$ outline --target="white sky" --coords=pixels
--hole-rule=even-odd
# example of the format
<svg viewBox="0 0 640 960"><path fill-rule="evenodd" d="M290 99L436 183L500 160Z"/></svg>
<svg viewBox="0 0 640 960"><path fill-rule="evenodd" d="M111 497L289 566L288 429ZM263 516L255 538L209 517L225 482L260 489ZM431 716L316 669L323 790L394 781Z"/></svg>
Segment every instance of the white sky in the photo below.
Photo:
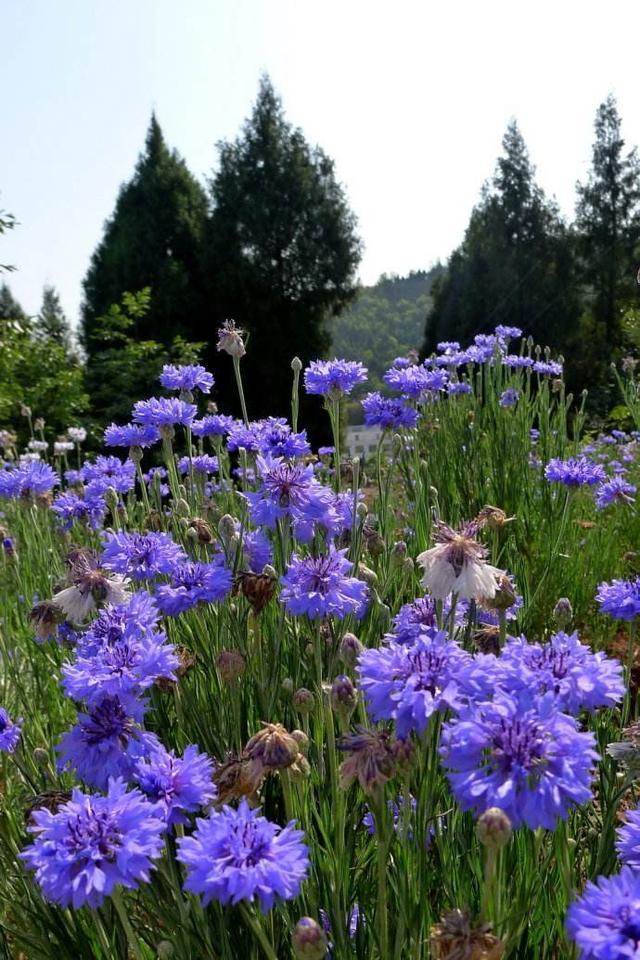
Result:
<svg viewBox="0 0 640 960"><path fill-rule="evenodd" d="M545 190L555 195L567 216L573 213L575 181L588 171L595 109L610 91L617 95L628 144L640 143L640 84L638 62L640 7L638 0L553 0L467 0L435 3L427 0L27 0L0 0L0 87L1 93L0 207L15 213L21 226L0 241L0 262L14 262L20 269L7 280L27 311L38 312L43 283L54 283L70 318L77 317L83 276L121 182L130 178L153 107L170 145L177 148L198 178L209 174L215 163L215 141L234 137L251 108L261 72L267 71L283 100L287 116L332 157L359 222L366 249L359 276L370 284L383 272L405 273L446 257L459 242L484 179L492 173L507 122L516 116Z"/></svg>

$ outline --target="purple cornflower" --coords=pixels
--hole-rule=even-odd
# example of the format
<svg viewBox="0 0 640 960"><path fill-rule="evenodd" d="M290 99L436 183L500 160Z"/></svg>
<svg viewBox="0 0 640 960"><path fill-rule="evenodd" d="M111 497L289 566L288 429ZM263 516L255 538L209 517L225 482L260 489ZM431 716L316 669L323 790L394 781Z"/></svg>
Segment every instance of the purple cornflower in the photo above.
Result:
<svg viewBox="0 0 640 960"><path fill-rule="evenodd" d="M510 354L502 357L502 364L510 368L516 369L519 368L533 368L534 364L534 360L530 357Z"/></svg>
<svg viewBox="0 0 640 960"><path fill-rule="evenodd" d="M149 424L143 426L133 423L120 426L113 423L104 430L104 442L106 447L138 447L143 448L151 446L161 438L156 426Z"/></svg>
<svg viewBox="0 0 640 960"><path fill-rule="evenodd" d="M522 331L520 328L513 326L497 325L495 329L495 335L503 340L516 339L522 336Z"/></svg>
<svg viewBox="0 0 640 960"><path fill-rule="evenodd" d="M151 398L147 400L135 402L133 410L133 421L144 426L150 425L157 428L174 426L175 424L190 425L197 412L197 408L194 404L175 398Z"/></svg>
<svg viewBox="0 0 640 960"><path fill-rule="evenodd" d="M584 456L579 456L563 460L555 457L549 461L544 472L545 478L550 482L560 482L566 486L575 487L585 485L591 486L604 481L606 476L604 469L601 465L593 463Z"/></svg>
<svg viewBox="0 0 640 960"><path fill-rule="evenodd" d="M0 752L5 752L10 754L15 751L21 735L21 730L20 721L13 722L4 708L0 707Z"/></svg>
<svg viewBox="0 0 640 960"><path fill-rule="evenodd" d="M137 762L134 768L132 778L150 800L161 803L164 809L167 826L188 823L187 814L193 813L215 800L217 790L212 780L213 763L206 754L200 753L197 746L191 745L186 748L182 757L176 757L175 753L162 747Z"/></svg>
<svg viewBox="0 0 640 960"><path fill-rule="evenodd" d="M341 619L352 613L358 618L364 616L368 600L368 590L365 583L352 576L353 564L346 557L346 549L337 550L330 546L329 553L315 557L311 556L301 557L294 553L286 573L279 581L282 585L281 598L287 612L294 615L305 614L311 618L319 618L332 615Z"/></svg>
<svg viewBox="0 0 640 960"><path fill-rule="evenodd" d="M118 532L106 534L102 562L105 568L136 580L141 580L155 577L161 574L170 574L176 565L186 559L186 555L180 546L174 542L169 534L158 532L144 534L134 533Z"/></svg>
<svg viewBox="0 0 640 960"><path fill-rule="evenodd" d="M45 495L55 486L61 483L58 474L47 464L38 460L30 460L21 463L19 466L7 469L0 469L0 498L12 499L17 498L33 498Z"/></svg>
<svg viewBox="0 0 640 960"><path fill-rule="evenodd" d="M436 602L430 595L403 605L393 621L393 633L389 638L400 644L412 643L425 633L436 628Z"/></svg>
<svg viewBox="0 0 640 960"><path fill-rule="evenodd" d="M107 510L103 497L95 494L92 498L81 497L72 491L57 494L51 508L63 530L70 530L76 521L85 522L93 529L98 529L103 525Z"/></svg>
<svg viewBox="0 0 640 960"><path fill-rule="evenodd" d="M413 731L421 735L426 728L430 717L436 712L457 711L467 703L468 692L480 693L481 687L473 678L475 663L471 655L465 651L454 641L449 641L444 630L429 635L422 635L410 644L389 642L377 649L365 650L360 656L357 668L361 687L367 700L368 711L374 720L395 720L397 737L404 739Z"/></svg>
<svg viewBox="0 0 640 960"><path fill-rule="evenodd" d="M403 428L414 428L418 420L418 412L400 399L392 399L383 397L379 392L371 392L363 399L362 406L365 416L365 423L370 426L379 426L384 430L395 430Z"/></svg>
<svg viewBox="0 0 640 960"><path fill-rule="evenodd" d="M298 896L309 867L308 849L303 842L304 833L294 828L294 821L282 828L261 816L258 810L251 810L243 799L236 811L227 805L220 811L212 811L208 819L196 819L196 828L192 836L179 838L177 859L186 866L187 876L184 887L188 892L202 895L204 906L214 898L223 904L237 904L244 900L252 902L257 899L263 912L269 911L278 899L287 900Z"/></svg>
<svg viewBox="0 0 640 960"><path fill-rule="evenodd" d="M567 933L580 949L580 960L632 960L640 955L640 873L626 865L618 875L598 878L596 882L587 883L580 898L570 905L566 920Z"/></svg>
<svg viewBox="0 0 640 960"><path fill-rule="evenodd" d="M242 448L251 453L256 453L260 452L264 425L264 421L255 421L251 422L247 425L242 421L236 421L228 433L227 448L230 452L235 452Z"/></svg>
<svg viewBox="0 0 640 960"><path fill-rule="evenodd" d="M163 835L165 828L160 806L149 802L137 789L129 791L122 780L111 779L106 796L89 795L75 788L70 800L53 813L45 808L36 809L31 816L33 823L28 830L37 837L19 856L33 872L46 899L63 907L79 908L83 906L98 908L117 886L133 889L150 880L150 871L164 849Z"/></svg>
<svg viewBox="0 0 640 960"><path fill-rule="evenodd" d="M579 641L577 633L569 634L558 632L546 644L530 643L523 637L510 639L496 663L501 682L511 690L524 689L543 694L552 691L559 709L574 714L582 710L593 712L601 707L612 707L623 699L625 691L622 666L617 660L607 657L604 652L595 652Z"/></svg>
<svg viewBox="0 0 640 960"><path fill-rule="evenodd" d="M185 475L189 474L191 467L195 473L208 474L217 472L219 468L219 462L217 457L205 454L201 455L193 456L191 462L187 456L181 458L178 462L178 468L181 474Z"/></svg>
<svg viewBox="0 0 640 960"><path fill-rule="evenodd" d="M562 377L563 368L561 363L554 361L535 361L533 365L533 370L539 374L557 377Z"/></svg>
<svg viewBox="0 0 640 960"><path fill-rule="evenodd" d="M191 392L197 388L203 393L209 393L214 384L214 377L202 365L187 365L177 366L170 364L165 364L159 379L161 385L167 389Z"/></svg>
<svg viewBox="0 0 640 960"><path fill-rule="evenodd" d="M504 408L515 407L520 397L520 392L515 388L508 388L502 392L499 401L500 406Z"/></svg>
<svg viewBox="0 0 640 960"><path fill-rule="evenodd" d="M220 602L230 593L232 585L232 573L218 559L208 563L185 561L175 566L170 584L162 584L157 587L156 594L157 604L165 615L176 616L202 602L207 603Z"/></svg>
<svg viewBox="0 0 640 960"><path fill-rule="evenodd" d="M273 557L273 549L270 541L260 529L255 531L245 531L242 540L242 548L245 567L254 572L261 573L265 566L272 563Z"/></svg>
<svg viewBox="0 0 640 960"><path fill-rule="evenodd" d="M454 382L450 381L447 385L447 393L450 395L455 395L472 394L472 387L469 383L457 381Z"/></svg>
<svg viewBox="0 0 640 960"><path fill-rule="evenodd" d="M201 419L192 421L192 431L194 435L201 438L206 437L217 436L221 437L226 436L237 423L234 417L228 415L218 414L205 416Z"/></svg>
<svg viewBox="0 0 640 960"><path fill-rule="evenodd" d="M85 461L81 470L81 479L86 483L85 496L92 497L102 495L110 487L123 494L132 490L135 486L136 468L134 461L127 459L123 461L114 456L105 456L99 455L94 462Z"/></svg>
<svg viewBox="0 0 640 960"><path fill-rule="evenodd" d="M617 834L616 850L622 862L636 870L640 869L640 810L637 809L626 812L624 825L618 829Z"/></svg>
<svg viewBox="0 0 640 960"><path fill-rule="evenodd" d="M456 353L460 351L461 346L460 342L456 341L442 341L436 344L437 351L441 353Z"/></svg>
<svg viewBox="0 0 640 960"><path fill-rule="evenodd" d="M614 580L610 583L603 582L599 585L596 600L600 606L600 611L611 616L616 619L629 621L635 619L640 613L640 576L630 581Z"/></svg>
<svg viewBox="0 0 640 960"><path fill-rule="evenodd" d="M327 361L319 360L311 361L304 374L305 389L308 394L320 395L331 398L335 398L350 394L356 385L366 382L367 378L367 370L361 362L337 359Z"/></svg>
<svg viewBox="0 0 640 960"><path fill-rule="evenodd" d="M99 656L104 648L123 642L134 643L139 641L155 630L161 616L152 596L142 590L131 595L128 603L110 606L101 610L85 632L79 635L77 655L88 659Z"/></svg>
<svg viewBox="0 0 640 960"><path fill-rule="evenodd" d="M271 529L275 528L278 520L285 517L290 518L297 538L307 543L313 536L315 524L330 528L336 521L332 492L315 480L313 467L289 463L279 458L258 456L257 465L260 475L261 486L257 492L248 492L242 495L249 501L251 519L257 525L264 525Z"/></svg>
<svg viewBox="0 0 640 960"><path fill-rule="evenodd" d="M117 698L135 718L144 710L139 697L160 678L176 681L176 671L180 662L173 644L166 643L166 635L161 631L147 631L140 633L134 630L125 631L124 636L115 642L104 644L89 656L80 651L74 662L63 666L63 689L68 696L77 701L86 701L89 707L100 704L104 697Z"/></svg>
<svg viewBox="0 0 640 960"><path fill-rule="evenodd" d="M122 776L129 780L135 761L159 748L159 741L153 733L143 730L127 712L118 697L105 697L88 712L79 714L77 724L63 736L57 747L60 756L58 765L61 770L70 767L75 770L79 778L89 785L98 789L106 789L109 778Z"/></svg>
<svg viewBox="0 0 640 960"><path fill-rule="evenodd" d="M260 440L260 452L265 456L269 454L274 456L290 458L304 456L312 451L305 431L294 433L284 418L269 417L267 420L263 421Z"/></svg>
<svg viewBox="0 0 640 960"><path fill-rule="evenodd" d="M627 504L632 504L636 501L634 495L638 488L634 485L629 483L620 476L617 476L612 479L602 482L597 488L595 492L595 503L597 508L601 509L605 508L613 503L618 503L623 502Z"/></svg>
<svg viewBox="0 0 640 960"><path fill-rule="evenodd" d="M580 732L577 720L559 711L552 693L536 697L526 693L514 694L498 691L493 701L471 703L443 727L443 743L440 750L454 796L464 811L471 810L478 814L493 806L500 806L517 829L523 822L532 829L539 827L554 829L558 816L566 820L570 807L590 800L594 762L599 758L594 748L595 740L592 732Z"/></svg>

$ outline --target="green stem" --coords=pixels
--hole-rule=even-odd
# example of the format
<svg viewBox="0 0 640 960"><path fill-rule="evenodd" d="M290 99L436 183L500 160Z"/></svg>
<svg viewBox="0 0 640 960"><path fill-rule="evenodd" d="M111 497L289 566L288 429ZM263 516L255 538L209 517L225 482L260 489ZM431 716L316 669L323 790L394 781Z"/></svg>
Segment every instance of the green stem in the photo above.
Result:
<svg viewBox="0 0 640 960"><path fill-rule="evenodd" d="M238 390L244 422L248 426L249 422L246 405L242 381L240 369L240 358L235 356L234 355L233 360L234 371Z"/></svg>
<svg viewBox="0 0 640 960"><path fill-rule="evenodd" d="M247 924L250 928L255 936L268 960L279 960L274 949L254 912L245 903L240 903L240 910Z"/></svg>
<svg viewBox="0 0 640 960"><path fill-rule="evenodd" d="M136 935L132 927L125 907L122 898L120 889L116 888L112 893L111 898L126 936L129 947L137 960L144 960L144 956L140 948L139 939Z"/></svg>

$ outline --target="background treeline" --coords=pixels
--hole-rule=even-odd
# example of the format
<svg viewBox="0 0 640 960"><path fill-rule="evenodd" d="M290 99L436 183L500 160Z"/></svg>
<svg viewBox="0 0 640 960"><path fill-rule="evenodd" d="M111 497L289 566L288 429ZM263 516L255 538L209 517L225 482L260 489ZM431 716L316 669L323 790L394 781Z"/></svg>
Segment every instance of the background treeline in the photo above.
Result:
<svg viewBox="0 0 640 960"><path fill-rule="evenodd" d="M132 402L153 392L161 363L201 359L217 376L215 399L224 411L237 412L230 365L215 352L216 327L232 316L249 334L249 351L243 363L250 412L255 416L288 414L291 384L290 359L297 354L304 362L329 353L362 361L369 367L371 389L382 388L382 373L395 357L417 349L427 356L440 340L466 340L501 323L520 326L537 341L565 352L571 389L589 388L592 413L604 416L614 401L608 366L638 339L636 274L640 257L640 164L635 149L626 149L615 99L610 97L597 109L591 167L587 179L577 184L576 218L569 224L539 186L517 123L509 125L493 177L485 184L462 241L445 266L438 264L402 277L384 275L375 286L357 289L356 274L362 251L355 218L329 158L287 122L279 99L265 76L252 111L236 141L218 144L215 171L203 186L167 142L154 115L133 176L121 188L84 280L80 326L75 338L53 288L46 288L38 317L27 317L5 283L0 288L0 426L14 421L22 403L45 415L51 432L60 431L79 417L96 425L127 418ZM311 402L303 415L314 429L319 405ZM0 233L14 228L15 220L3 213Z"/></svg>

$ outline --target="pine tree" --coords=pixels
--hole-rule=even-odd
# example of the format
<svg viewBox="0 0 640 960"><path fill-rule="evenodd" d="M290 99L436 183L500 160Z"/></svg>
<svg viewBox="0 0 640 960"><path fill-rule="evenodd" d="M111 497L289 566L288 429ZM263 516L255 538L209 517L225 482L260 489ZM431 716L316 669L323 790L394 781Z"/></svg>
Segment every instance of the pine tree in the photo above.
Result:
<svg viewBox="0 0 640 960"><path fill-rule="evenodd" d="M61 346L67 354L72 351L70 326L62 308L59 296L54 287L48 285L43 288L42 306L38 315L36 326L37 335L42 339L52 341Z"/></svg>
<svg viewBox="0 0 640 960"><path fill-rule="evenodd" d="M157 119L152 115L143 153L139 159L132 179L121 187L113 215L106 224L103 238L93 255L84 283L84 302L82 312L82 337L89 359L104 346L96 336L98 321L125 292L152 287L151 305L148 313L139 318L133 336L151 338L169 344L176 335L188 335L202 306L198 265L199 251L207 214L206 195L181 158L167 147Z"/></svg>
<svg viewBox="0 0 640 960"><path fill-rule="evenodd" d="M27 316L23 309L16 299L14 298L8 285L4 282L0 284L0 320L25 320Z"/></svg>
<svg viewBox="0 0 640 960"><path fill-rule="evenodd" d="M504 153L498 160L493 179L483 187L479 202L472 212L463 242L451 256L445 272L434 284L434 304L427 318L424 352L430 353L441 339L468 342L476 333L489 332L499 323L519 326L539 342L560 347L569 341L577 322L578 308L575 287L571 235L561 220L556 204L548 200L535 181L535 173L517 123L509 125L502 143Z"/></svg>
<svg viewBox="0 0 640 960"><path fill-rule="evenodd" d="M213 207L205 253L205 272L211 279L210 296L212 315L198 332L198 340L211 340L212 330L229 316L250 333L248 354L243 360L250 415L288 414L291 389L290 360L297 354L304 362L324 355L331 343L325 322L332 315L337 315L355 294L355 272L361 253L355 218L334 173L334 164L319 147L309 147L301 131L290 126L268 77L261 80L257 101L240 137L235 142L219 144L219 167L210 184ZM217 363L214 349L210 349L207 358L223 382L230 365Z"/></svg>
<svg viewBox="0 0 640 960"><path fill-rule="evenodd" d="M610 349L620 344L622 309L635 295L635 281L638 265L638 246L640 239L640 161L635 148L625 153L625 142L621 133L621 122L615 99L611 94L597 109L595 124L595 138L592 155L592 168L586 183L577 183L578 199L576 211L576 225L584 285L590 301L591 314L600 338Z"/></svg>

